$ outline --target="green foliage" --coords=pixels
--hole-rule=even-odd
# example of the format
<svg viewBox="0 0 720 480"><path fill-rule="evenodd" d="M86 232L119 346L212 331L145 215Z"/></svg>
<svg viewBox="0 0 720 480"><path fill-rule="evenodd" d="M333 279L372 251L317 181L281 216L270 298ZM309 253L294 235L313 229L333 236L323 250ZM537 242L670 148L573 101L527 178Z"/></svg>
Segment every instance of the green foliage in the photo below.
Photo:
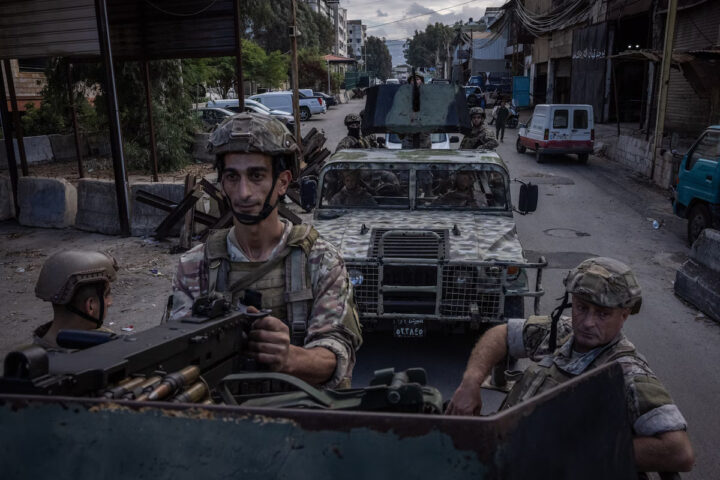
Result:
<svg viewBox="0 0 720 480"><path fill-rule="evenodd" d="M310 88L314 90L321 90L327 86L327 65L323 57L313 50L307 49L298 51L298 68L299 84L300 88Z"/></svg>
<svg viewBox="0 0 720 480"><path fill-rule="evenodd" d="M456 35L454 29L450 26L439 23L432 25L428 25L423 33L416 30L414 36L406 42L404 51L408 64L417 67L427 68L440 66L448 57L448 47Z"/></svg>
<svg viewBox="0 0 720 480"><path fill-rule="evenodd" d="M367 37L366 46L367 70L373 71L377 72L377 76L384 81L392 75L392 58L387 47L382 40L373 36Z"/></svg>

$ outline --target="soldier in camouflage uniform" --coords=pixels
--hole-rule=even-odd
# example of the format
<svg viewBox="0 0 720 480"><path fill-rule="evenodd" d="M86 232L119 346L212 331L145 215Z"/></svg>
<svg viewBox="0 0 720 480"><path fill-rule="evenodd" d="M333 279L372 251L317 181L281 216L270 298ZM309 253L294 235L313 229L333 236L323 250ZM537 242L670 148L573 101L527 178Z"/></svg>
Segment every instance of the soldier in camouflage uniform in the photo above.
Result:
<svg viewBox="0 0 720 480"><path fill-rule="evenodd" d="M485 125L485 112L483 108L479 107L472 107L470 111L472 130L470 134L464 137L459 148L462 149L494 149L499 145L494 135Z"/></svg>
<svg viewBox="0 0 720 480"><path fill-rule="evenodd" d="M270 370L291 374L312 384L330 388L349 385L357 349L361 343L360 327L352 290L343 261L335 248L322 238L312 226L305 224L295 226L279 217L277 207L298 169L296 141L280 122L268 116L255 114L239 114L224 121L210 136L210 151L216 155L219 183L234 216L233 228L211 232L206 243L197 246L182 256L173 283L173 297L170 322L191 314L194 301L201 296L222 296L236 303L256 303L260 292L262 308L271 310L271 314L254 322L249 335L248 351L251 357Z"/></svg>
<svg viewBox="0 0 720 480"><path fill-rule="evenodd" d="M599 257L585 260L565 277L566 294L562 305L549 317L532 316L528 319L509 319L507 325L498 326L485 333L474 349L461 384L456 391L448 408L448 414L463 415L479 414L482 405L480 386L492 367L508 354L516 358L528 357L537 362L528 368L509 393L503 408L509 407L530 398L595 367L618 360L624 372L626 400L633 431L636 464L639 471L673 472L690 470L694 462L694 455L686 430L686 422L667 391L654 374L645 360L620 330L627 317L638 312L641 305L641 290L633 273L625 264L610 258ZM572 305L572 318L562 317L562 310ZM573 303L567 303L570 294Z"/></svg>
<svg viewBox="0 0 720 480"><path fill-rule="evenodd" d="M343 149L358 149L377 148L377 142L369 136L363 137L361 134L361 116L357 114L348 114L345 118L344 123L348 130L348 135L341 140L336 148L336 152Z"/></svg>
<svg viewBox="0 0 720 480"><path fill-rule="evenodd" d="M66 250L51 255L45 262L38 277L35 289L36 297L52 303L53 311L53 320L35 329L32 342L48 350L59 351L68 351L57 344L57 334L64 329L110 331L102 326L108 309L112 303L110 292L110 285L116 278L117 264L114 258L109 255L99 252L72 250Z"/></svg>

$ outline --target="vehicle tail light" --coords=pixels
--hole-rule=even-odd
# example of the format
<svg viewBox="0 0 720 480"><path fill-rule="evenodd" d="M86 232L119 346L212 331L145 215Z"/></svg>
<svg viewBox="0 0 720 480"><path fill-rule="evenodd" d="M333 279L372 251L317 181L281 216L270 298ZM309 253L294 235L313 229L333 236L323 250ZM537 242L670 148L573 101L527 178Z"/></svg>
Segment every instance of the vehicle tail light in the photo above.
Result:
<svg viewBox="0 0 720 480"><path fill-rule="evenodd" d="M507 270L507 274L510 276L517 275L519 272L519 267L517 266L509 266Z"/></svg>
<svg viewBox="0 0 720 480"><path fill-rule="evenodd" d="M322 104L323 103L322 98L318 97L318 102L321 106Z"/></svg>
<svg viewBox="0 0 720 480"><path fill-rule="evenodd" d="M591 141L594 141L595 137L595 133L594 129L591 129Z"/></svg>
<svg viewBox="0 0 720 480"><path fill-rule="evenodd" d="M545 129L544 132L544 140L549 140L549 129Z"/></svg>

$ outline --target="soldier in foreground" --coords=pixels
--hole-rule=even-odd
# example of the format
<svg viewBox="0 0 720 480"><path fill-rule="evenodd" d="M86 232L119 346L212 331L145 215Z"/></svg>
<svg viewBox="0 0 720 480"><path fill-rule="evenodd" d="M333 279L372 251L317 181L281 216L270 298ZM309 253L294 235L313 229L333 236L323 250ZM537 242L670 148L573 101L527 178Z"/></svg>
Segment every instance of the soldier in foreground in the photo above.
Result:
<svg viewBox="0 0 720 480"><path fill-rule="evenodd" d="M348 114L345 118L344 123L348 130L348 135L341 140L337 145L336 152L343 149L358 149L377 148L377 143L373 143L373 138L361 136L361 116L357 114Z"/></svg>
<svg viewBox="0 0 720 480"><path fill-rule="evenodd" d="M252 304L261 295L261 308L271 310L271 314L254 322L249 335L248 353L260 364L273 371L291 374L309 383L330 388L349 385L357 349L361 343L359 320L345 266L337 250L322 238L312 226L304 224L295 226L279 217L277 207L298 169L297 146L293 137L280 122L268 116L253 114L240 114L228 119L215 130L210 139L210 149L216 156L219 182L233 214L233 228L211 232L206 243L197 246L182 256L173 283L173 301L170 320L177 320L191 314L194 301L201 296L222 296L236 303Z"/></svg>
<svg viewBox="0 0 720 480"><path fill-rule="evenodd" d="M490 130L484 124L486 115L484 110L480 107L472 107L470 111L472 130L470 134L464 137L459 148L462 149L495 149L499 144Z"/></svg>
<svg viewBox="0 0 720 480"><path fill-rule="evenodd" d="M626 399L633 430L636 466L639 471L672 472L692 470L694 455L686 430L686 421L664 387L653 373L645 360L621 331L627 317L638 312L641 305L641 290L632 271L624 264L614 259L598 257L586 260L568 274L564 281L566 292L562 305L549 317L532 316L528 319L509 319L507 324L490 329L481 338L472 353L461 384L455 392L447 410L450 415L478 415L482 406L481 385L493 366L509 354L516 358L528 357L537 362L526 370L506 398L503 409L515 405L597 366L617 360L624 371ZM572 319L560 316L567 306L572 306ZM568 295L572 296L572 303L568 304Z"/></svg>
<svg viewBox="0 0 720 480"><path fill-rule="evenodd" d="M44 263L38 278L35 289L36 297L52 303L53 313L53 320L36 328L32 342L48 350L65 351L57 343L57 336L60 330L70 329L79 330L95 330L110 331L102 327L107 311L112 303L110 285L116 278L117 264L114 258L103 253L73 250L68 250L53 254Z"/></svg>

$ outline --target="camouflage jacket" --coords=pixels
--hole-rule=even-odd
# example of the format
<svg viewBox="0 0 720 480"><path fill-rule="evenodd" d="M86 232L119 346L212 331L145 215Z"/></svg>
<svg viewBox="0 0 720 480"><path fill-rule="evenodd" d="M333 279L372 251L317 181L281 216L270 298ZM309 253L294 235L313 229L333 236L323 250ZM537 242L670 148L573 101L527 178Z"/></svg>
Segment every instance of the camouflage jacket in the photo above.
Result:
<svg viewBox="0 0 720 480"><path fill-rule="evenodd" d="M495 149L499 144L496 139L494 134L484 125L473 128L470 134L464 137L459 148L462 149L476 149L481 148L490 150L491 149Z"/></svg>
<svg viewBox="0 0 720 480"><path fill-rule="evenodd" d="M362 137L358 138L348 135L341 140L337 145L336 152L343 149L360 149L375 148L377 147L377 143L373 136L372 140L370 136Z"/></svg>
<svg viewBox="0 0 720 480"><path fill-rule="evenodd" d="M549 347L551 322L548 316L532 316L528 319L509 319L508 324L508 353L516 358L529 358L536 362L538 367L556 371L555 378L561 377L566 380L597 366L617 360L623 369L625 385L625 394L630 422L636 436L650 436L669 431L685 430L687 426L685 419L665 388L652 371L644 358L636 350L633 344L621 333L610 343L582 354L572 351L573 337L571 319L563 316L558 323L557 334L557 349L552 353ZM508 399L512 397L516 389L522 389L522 385L528 376L533 374L533 366L528 369L509 394ZM533 394L537 394L555 385L534 381L537 389Z"/></svg>
<svg viewBox="0 0 720 480"><path fill-rule="evenodd" d="M323 387L332 389L341 383L349 383L356 358L355 353L362 342L356 304L353 297L353 292L342 258L334 247L320 236L315 242L308 256L308 270L310 275L313 301L307 326L304 348L324 347L335 354L337 362L334 374ZM182 255L173 282L173 305L169 321L178 320L191 314L193 302L198 297L207 294L208 284L208 266L205 259L204 244L200 244ZM227 237L228 254L233 262L248 262L247 258L236 243L233 226ZM283 220L286 226L280 242L270 254L270 259L283 250L293 225Z"/></svg>

